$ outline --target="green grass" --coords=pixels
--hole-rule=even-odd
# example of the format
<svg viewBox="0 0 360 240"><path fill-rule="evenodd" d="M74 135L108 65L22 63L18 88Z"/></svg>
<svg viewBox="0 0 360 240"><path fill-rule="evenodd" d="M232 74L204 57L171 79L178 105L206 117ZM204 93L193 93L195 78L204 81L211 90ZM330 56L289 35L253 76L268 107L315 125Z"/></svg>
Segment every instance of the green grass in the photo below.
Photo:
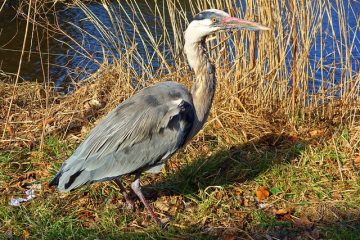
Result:
<svg viewBox="0 0 360 240"><path fill-rule="evenodd" d="M327 226L322 229L325 233L325 237L328 239L340 240L344 239L351 240L356 240L360 239L360 225L359 221L357 222L352 222L346 223L348 222L336 224L332 226Z"/></svg>
<svg viewBox="0 0 360 240"><path fill-rule="evenodd" d="M82 127L92 128L88 122L99 118L134 92L129 83L134 79L145 85L170 78L179 82L190 83L191 76L186 62L178 58L178 50L171 45L173 37L178 46L182 45L183 29L179 25L190 12L170 4L168 8L173 32L179 36L178 41L168 30L166 24L160 21L161 39L152 34L152 28L136 9L124 11L122 4L109 6L105 0L101 2L107 14L114 19L113 26L119 35L110 33L82 0L75 3L85 14L84 25L91 26L103 36L99 41L105 53L117 49L122 50L113 56L113 64L102 64L102 68L87 81L94 83L65 97L39 84L0 84L0 99L5 111L0 111L1 122L10 122L2 139L9 140L4 146L7 150L0 153L0 238L61 239L219 239L231 234L241 239L263 239L266 235L282 239L288 236L299 239L356 239L359 231L360 207L359 175L352 162L360 153L359 146L350 145L358 142L356 133L342 124L357 121L359 90L348 86L357 86L359 81L349 61L332 64L347 73L340 79L322 79L322 84L334 86L317 94L308 80L314 78L307 73L314 73L323 68L322 59L328 57L321 53L315 65L307 52L313 47L319 48L330 42L334 47L343 42L346 50L337 54L342 56L355 46L356 41L345 41L346 32L353 31L347 24L341 25L338 39L325 33L318 46L317 37L323 33L322 24L325 16L329 26L334 26L329 14L339 10L339 20L347 20L340 0L336 6L331 2L313 4L301 1L294 10L284 1L277 2L282 6L276 7L268 0L247 1L246 8L232 8L237 1L214 1L210 6L202 1L189 1L193 14L204 8L214 7L228 10L235 16L256 17L259 22L271 26L274 30L257 35L241 32L236 33L230 48L222 42L224 35L216 36L219 41L210 41L219 83L210 117L203 132L183 151L173 157L166 172L157 176L145 175L142 180L149 199L162 219L171 219L167 230L160 230L137 200L136 212L125 210L121 195L111 183L100 183L84 187L66 195L48 188L47 184L67 157L71 155L77 144L69 139L65 140L48 132L53 127L62 135L81 135ZM18 208L8 205L10 198L23 196L25 189L40 183L42 188L36 190L37 197ZM42 149L28 150L22 139L41 139L44 132L48 136ZM256 191L261 186L267 187L272 194L263 204L255 199ZM147 58L143 59L133 42L135 38L145 40ZM308 137L309 130L317 130L331 124L324 136ZM274 213L279 209L291 209L287 220ZM91 99L105 105L95 110L88 104ZM304 217L312 223L311 228L295 222ZM133 33L124 28L123 19L135 27ZM295 66L283 62L291 51ZM30 17L46 27L49 22L44 18ZM54 122L40 128L46 116L53 118ZM134 63L140 67L143 76L138 76L133 70ZM163 16L161 8L148 8L158 16ZM157 70L150 63L158 58L161 68ZM172 68L168 67L168 58L173 58L176 65ZM295 72L299 84L289 86L289 79L295 80ZM85 36L92 35L80 26L78 31ZM298 39L291 37L294 29L298 31ZM164 56L163 47L169 48L169 56ZM120 17L119 9L130 15ZM287 126L291 117L295 126ZM227 56L237 56L235 63ZM136 7L139 1L128 1ZM18 149L11 145L17 139ZM127 176L125 183L129 184L132 178ZM136 27L142 25L145 31ZM156 39L152 43L146 39ZM123 46L123 41L131 43ZM156 53L150 54L152 47ZM134 19L142 20L135 24ZM39 7L31 10L41 11ZM337 86L334 82L344 83Z"/></svg>
<svg viewBox="0 0 360 240"><path fill-rule="evenodd" d="M197 143L203 146L211 146L211 154L203 155L201 150L197 150L198 159L188 160L189 149L176 155L172 161L179 167L171 167L167 173L156 176L146 175L143 179L144 189L162 219L171 219L167 230L161 230L152 220L138 201L135 213L124 209L121 195L112 183L101 183L87 186L68 194L62 194L46 187L47 183L61 164L72 152L76 145L67 140L59 141L56 137L46 138L43 151L19 149L1 153L0 158L0 181L5 194L0 201L0 237L5 238L54 239L169 239L177 238L186 239L215 239L222 236L230 229L239 237L252 236L259 239L266 234L276 237L292 236L307 239L318 235L326 239L357 239L359 231L359 210L360 196L359 179L348 168L349 154L341 144L342 133L333 141L315 142L308 139L293 139L286 135L267 135L255 141L226 148L221 144L215 145L208 141ZM35 183L42 183L42 189L36 191L36 198L18 207L8 206L9 198L21 195L26 190L20 186L29 186ZM274 213L274 209L290 208L293 219L305 216L314 224L310 229L299 227L291 220L279 219ZM261 208L255 197L255 191L260 186L266 186L272 194L267 200L265 206ZM344 172L341 180L337 167L338 159L343 166ZM26 179L27 173L35 173L32 179ZM126 178L128 184L131 178ZM338 226L343 226L340 231Z"/></svg>

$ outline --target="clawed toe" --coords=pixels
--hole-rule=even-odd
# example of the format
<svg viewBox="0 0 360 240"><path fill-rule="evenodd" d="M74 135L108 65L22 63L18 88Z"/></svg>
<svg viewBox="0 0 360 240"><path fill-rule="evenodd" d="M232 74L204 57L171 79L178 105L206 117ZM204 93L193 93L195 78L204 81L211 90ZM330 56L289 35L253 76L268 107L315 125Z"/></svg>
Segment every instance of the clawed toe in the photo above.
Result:
<svg viewBox="0 0 360 240"><path fill-rule="evenodd" d="M126 199L125 203L125 207L126 209L134 211L135 209L135 203L132 199L126 198L125 201Z"/></svg>
<svg viewBox="0 0 360 240"><path fill-rule="evenodd" d="M170 221L171 220L166 220L165 222L159 221L158 224L161 229L167 229L169 225Z"/></svg>

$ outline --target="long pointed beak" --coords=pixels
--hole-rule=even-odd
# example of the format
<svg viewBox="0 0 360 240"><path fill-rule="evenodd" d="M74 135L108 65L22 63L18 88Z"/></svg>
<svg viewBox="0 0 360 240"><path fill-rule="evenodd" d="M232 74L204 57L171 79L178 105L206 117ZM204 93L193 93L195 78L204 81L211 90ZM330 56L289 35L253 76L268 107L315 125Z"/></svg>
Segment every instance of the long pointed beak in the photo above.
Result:
<svg viewBox="0 0 360 240"><path fill-rule="evenodd" d="M222 20L222 24L225 28L232 29L244 29L252 31L269 30L271 29L258 23L249 21L234 17L227 17Z"/></svg>

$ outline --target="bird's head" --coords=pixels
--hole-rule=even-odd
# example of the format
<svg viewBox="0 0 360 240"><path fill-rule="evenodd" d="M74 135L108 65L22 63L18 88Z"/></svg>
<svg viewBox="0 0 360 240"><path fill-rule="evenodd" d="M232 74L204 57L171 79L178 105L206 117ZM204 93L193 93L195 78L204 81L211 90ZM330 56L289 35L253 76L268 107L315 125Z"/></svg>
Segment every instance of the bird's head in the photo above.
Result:
<svg viewBox="0 0 360 240"><path fill-rule="evenodd" d="M201 12L194 16L185 33L186 39L191 39L196 42L196 41L200 41L209 35L215 32L223 30L240 29L244 29L252 31L269 30L271 29L255 22L245 20L234 17L232 17L227 13L221 10L215 9L210 9Z"/></svg>

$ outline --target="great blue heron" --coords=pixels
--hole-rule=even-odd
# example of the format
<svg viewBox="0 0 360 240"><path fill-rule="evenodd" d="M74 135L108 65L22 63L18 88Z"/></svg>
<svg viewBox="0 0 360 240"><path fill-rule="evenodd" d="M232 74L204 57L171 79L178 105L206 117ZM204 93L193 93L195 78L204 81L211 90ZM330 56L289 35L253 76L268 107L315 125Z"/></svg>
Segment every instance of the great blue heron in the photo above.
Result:
<svg viewBox="0 0 360 240"><path fill-rule="evenodd" d="M63 163L61 169L49 184L55 186L61 191L69 191L83 185L101 181L114 180L119 187L128 204L133 204L119 179L123 175L135 174L135 179L131 185L132 189L158 224L161 222L143 196L140 184L140 174L145 171L156 173L160 171L166 160L193 137L203 126L208 116L215 92L216 82L214 65L209 61L205 46L205 37L220 30L237 29L245 29L254 31L270 29L257 23L229 16L226 12L215 9L211 9L200 12L195 16L185 32L185 44L184 49L190 66L195 72L195 80L190 93L182 84L174 82L163 82L143 89L120 104L99 122L77 149L72 156Z"/></svg>

